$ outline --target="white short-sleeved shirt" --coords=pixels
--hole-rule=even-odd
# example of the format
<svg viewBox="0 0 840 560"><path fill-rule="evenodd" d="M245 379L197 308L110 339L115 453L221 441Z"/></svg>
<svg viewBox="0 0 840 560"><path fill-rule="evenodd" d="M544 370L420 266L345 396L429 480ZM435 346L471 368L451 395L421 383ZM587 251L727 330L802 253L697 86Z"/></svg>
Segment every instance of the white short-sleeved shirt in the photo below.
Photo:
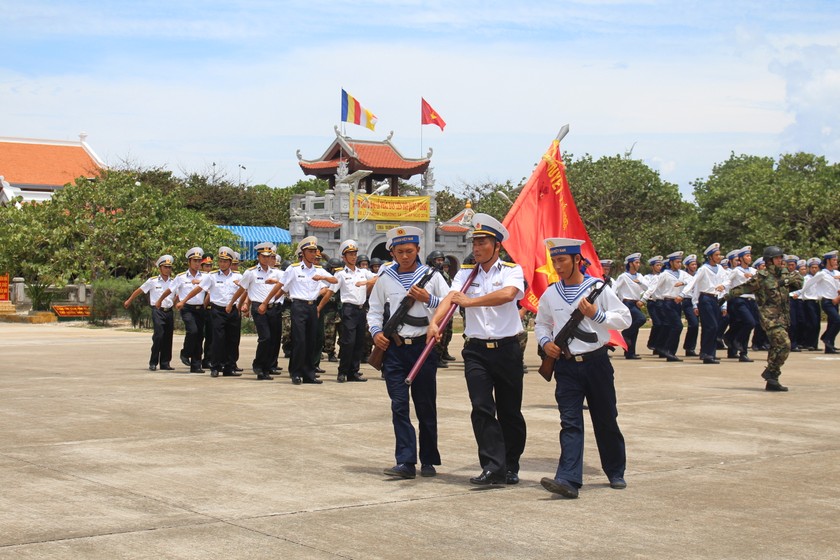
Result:
<svg viewBox="0 0 840 560"><path fill-rule="evenodd" d="M368 270L357 267L353 270L346 266L334 275L338 280L338 284L331 284L327 287L333 292L340 292L341 302L355 305L363 305L367 298L367 285L356 286L356 284L362 282L366 282L375 276Z"/></svg>
<svg viewBox="0 0 840 560"><path fill-rule="evenodd" d="M269 267L265 270L259 265L246 270L239 282L239 286L247 291L248 297L252 303L262 304L268 296L277 281L279 281L281 272L275 268ZM271 280L276 282L268 282Z"/></svg>
<svg viewBox="0 0 840 560"><path fill-rule="evenodd" d="M523 329L516 302L524 297L524 276L521 266L498 259L486 271L480 266L477 274L464 294L471 298L476 298L511 286L517 288L518 292L514 300L500 305L488 307L465 307L465 335L470 338L492 340L518 335ZM464 267L459 270L452 282L451 291L460 291L473 272L473 266Z"/></svg>
<svg viewBox="0 0 840 560"><path fill-rule="evenodd" d="M219 270L215 270L202 277L199 284L203 290L209 294L211 303L220 306L225 306L231 301L232 297L239 287L239 282L242 277L239 273L228 270L228 275Z"/></svg>
<svg viewBox="0 0 840 560"><path fill-rule="evenodd" d="M162 276L156 276L148 278L139 288L149 296L150 305L155 306L157 301L164 292L168 289L172 292L161 302L161 308L168 309L172 307L174 303L174 291L172 288L174 279L171 275L164 280Z"/></svg>
<svg viewBox="0 0 840 560"><path fill-rule="evenodd" d="M200 282L205 273L199 271L194 275L188 270L175 276L173 283L172 292L178 296L179 301L184 301L184 299ZM204 305L204 294L200 292L184 303L191 305Z"/></svg>
<svg viewBox="0 0 840 560"><path fill-rule="evenodd" d="M692 302L694 307L698 306L699 300L701 294L713 295L719 298L723 297L724 293L728 289L730 276L728 271L720 265L712 266L707 262L699 267L694 277L694 286L692 292ZM717 286L724 286L724 291L719 293L716 289Z"/></svg>
<svg viewBox="0 0 840 560"><path fill-rule="evenodd" d="M317 298L322 288L331 285L327 282L322 280L317 281L312 278L317 275L322 276L334 276L318 265L314 265L307 267L305 263L301 262L289 266L284 273L280 281L283 285L283 290L288 293L292 300L300 300L313 301Z"/></svg>
<svg viewBox="0 0 840 560"><path fill-rule="evenodd" d="M642 275L637 273L633 274L628 272L624 272L617 277L613 285L613 289L616 295L619 299L640 300L647 289L648 285L646 278Z"/></svg>
<svg viewBox="0 0 840 560"><path fill-rule="evenodd" d="M397 272L399 267L397 262L380 269L379 277L371 292L370 299L370 307L367 317L370 334L375 335L383 330L384 306L388 303L392 314L396 311L409 289L420 281L429 269L427 265L419 265L413 272L401 274ZM424 287L431 297L428 305L415 300L408 313L411 317L424 318L431 322L434 311L448 292L449 288L440 273L434 273ZM399 335L405 338L412 338L425 335L428 327L403 324L399 331Z"/></svg>

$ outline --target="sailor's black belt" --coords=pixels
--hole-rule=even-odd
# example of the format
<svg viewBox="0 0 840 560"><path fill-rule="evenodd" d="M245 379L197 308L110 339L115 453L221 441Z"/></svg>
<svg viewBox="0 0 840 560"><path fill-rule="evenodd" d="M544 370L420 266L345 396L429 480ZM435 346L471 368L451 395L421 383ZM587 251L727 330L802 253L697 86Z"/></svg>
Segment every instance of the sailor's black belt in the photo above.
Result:
<svg viewBox="0 0 840 560"><path fill-rule="evenodd" d="M425 345L427 340L425 334L420 336L406 338L404 337L399 337L402 341L403 344L408 345Z"/></svg>
<svg viewBox="0 0 840 560"><path fill-rule="evenodd" d="M702 293L700 295L701 299L703 297L707 297L717 299L717 295L714 294Z"/></svg>
<svg viewBox="0 0 840 560"><path fill-rule="evenodd" d="M156 309L160 309L159 310L164 312L168 312L172 311L172 307L161 307Z"/></svg>
<svg viewBox="0 0 840 560"><path fill-rule="evenodd" d="M278 304L273 303L269 303L265 306L269 309L273 308L276 305L280 305ZM256 306L263 305L263 302L252 302L252 305L258 305Z"/></svg>
<svg viewBox="0 0 840 560"><path fill-rule="evenodd" d="M342 306L344 307L348 307L361 310L364 309L364 304L359 304L342 302Z"/></svg>
<svg viewBox="0 0 840 560"><path fill-rule="evenodd" d="M202 310L204 309L204 305L184 304L184 306L182 307L192 310Z"/></svg>
<svg viewBox="0 0 840 560"><path fill-rule="evenodd" d="M226 306L215 304L211 303L211 308L214 309L227 312Z"/></svg>
<svg viewBox="0 0 840 560"><path fill-rule="evenodd" d="M638 302L640 300L636 299L623 299L622 302L625 303L630 303L634 304Z"/></svg>
<svg viewBox="0 0 840 560"><path fill-rule="evenodd" d="M592 351L580 354L573 355L568 358L568 360L573 360L577 362L584 362L596 358L601 357L607 354L607 350L606 346L602 346L602 347Z"/></svg>
<svg viewBox="0 0 840 560"><path fill-rule="evenodd" d="M517 335L508 337L497 339L486 339L470 338L467 340L467 344L474 345L484 348L492 349L499 348L505 345L513 343L518 343Z"/></svg>
<svg viewBox="0 0 840 560"><path fill-rule="evenodd" d="M318 300L310 300L300 299L295 298L291 300L293 301L291 302L305 303L303 304L311 305L315 304Z"/></svg>

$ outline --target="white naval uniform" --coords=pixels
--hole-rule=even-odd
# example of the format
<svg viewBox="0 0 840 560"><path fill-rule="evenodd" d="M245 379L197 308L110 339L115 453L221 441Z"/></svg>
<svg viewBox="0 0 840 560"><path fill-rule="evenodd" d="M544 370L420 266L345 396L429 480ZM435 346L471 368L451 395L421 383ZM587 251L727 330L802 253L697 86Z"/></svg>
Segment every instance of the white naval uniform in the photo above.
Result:
<svg viewBox="0 0 840 560"><path fill-rule="evenodd" d="M189 270L175 275L171 290L177 296L179 301L184 301L184 298L199 284L201 279L206 274L201 271L197 271L195 275L191 274ZM200 292L184 303L187 305L204 305L204 294Z"/></svg>
<svg viewBox="0 0 840 560"><path fill-rule="evenodd" d="M161 302L161 309L170 309L174 303L174 292L173 287L174 281L174 277L170 275L165 281L162 276L156 276L148 278L139 288L149 296L150 305L154 307L157 301L164 292L169 289L171 293Z"/></svg>
<svg viewBox="0 0 840 560"><path fill-rule="evenodd" d="M489 307L465 307L465 335L469 338L492 340L514 336L523 331L522 324L516 302L524 297L524 276L521 266L509 263L497 258L487 271L479 265L479 272L465 293L469 297L474 298L483 296L507 287L514 287L519 291L512 301L501 305ZM473 271L473 266L463 266L454 277L450 291L456 292L460 290Z"/></svg>

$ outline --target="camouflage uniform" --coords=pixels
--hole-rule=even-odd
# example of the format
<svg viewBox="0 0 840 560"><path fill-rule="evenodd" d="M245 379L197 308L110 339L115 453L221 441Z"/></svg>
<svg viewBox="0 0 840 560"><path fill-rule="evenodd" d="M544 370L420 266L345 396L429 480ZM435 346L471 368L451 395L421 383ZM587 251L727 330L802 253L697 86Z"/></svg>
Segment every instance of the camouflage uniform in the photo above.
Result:
<svg viewBox="0 0 840 560"><path fill-rule="evenodd" d="M281 315L282 333L281 344L284 357L290 357L292 348L291 335L291 301L289 297L286 297L281 307Z"/></svg>
<svg viewBox="0 0 840 560"><path fill-rule="evenodd" d="M448 348L452 338L453 330L453 325L451 320L442 333L440 341L435 346L435 350L439 357L439 368L440 366L440 361L442 361L444 356L449 356ZM451 279L449 275L441 269L439 272L444 279L447 285L451 287Z"/></svg>
<svg viewBox="0 0 840 560"><path fill-rule="evenodd" d="M768 264L766 269L760 270L746 282L730 290L727 299L747 293L755 294L760 316L761 325L768 338L770 346L768 353L767 366L761 377L768 381L768 386L780 386L778 381L782 367L789 355L791 347L788 331L790 323L789 291L801 289L803 283L801 275L789 272L785 267Z"/></svg>
<svg viewBox="0 0 840 560"><path fill-rule="evenodd" d="M325 305L318 320L323 323L324 340L323 347L323 352L326 353L330 361L335 361L336 345L336 338L341 319L339 306L340 304L340 299L338 291L331 296L331 301Z"/></svg>

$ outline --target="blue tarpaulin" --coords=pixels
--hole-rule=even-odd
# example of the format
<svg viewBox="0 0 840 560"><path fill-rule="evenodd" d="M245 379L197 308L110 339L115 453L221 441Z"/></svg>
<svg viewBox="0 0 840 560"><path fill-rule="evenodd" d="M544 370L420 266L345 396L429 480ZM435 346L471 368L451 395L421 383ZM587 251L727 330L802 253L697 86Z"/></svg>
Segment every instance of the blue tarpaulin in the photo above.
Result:
<svg viewBox="0 0 840 560"><path fill-rule="evenodd" d="M243 249L241 256L241 260L256 260L256 254L254 250L254 246L260 243L267 241L278 245L282 244L291 245L291 236L289 231L278 227L257 226L221 225L217 227L229 230L235 234L240 238L240 245Z"/></svg>

